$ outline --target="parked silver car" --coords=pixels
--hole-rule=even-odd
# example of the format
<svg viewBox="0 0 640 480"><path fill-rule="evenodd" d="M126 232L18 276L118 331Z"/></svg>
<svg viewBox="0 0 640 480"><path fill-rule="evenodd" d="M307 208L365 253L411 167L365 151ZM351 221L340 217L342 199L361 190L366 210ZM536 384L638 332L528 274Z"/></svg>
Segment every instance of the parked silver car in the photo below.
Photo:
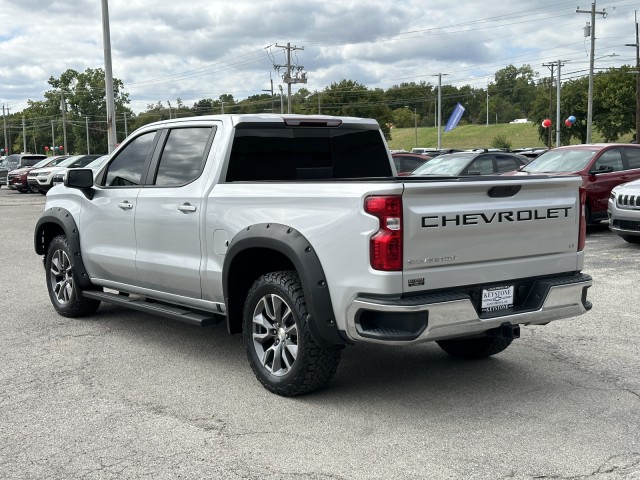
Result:
<svg viewBox="0 0 640 480"><path fill-rule="evenodd" d="M608 204L608 208L609 228L629 243L640 244L640 180L636 180L615 187L611 192Z"/></svg>

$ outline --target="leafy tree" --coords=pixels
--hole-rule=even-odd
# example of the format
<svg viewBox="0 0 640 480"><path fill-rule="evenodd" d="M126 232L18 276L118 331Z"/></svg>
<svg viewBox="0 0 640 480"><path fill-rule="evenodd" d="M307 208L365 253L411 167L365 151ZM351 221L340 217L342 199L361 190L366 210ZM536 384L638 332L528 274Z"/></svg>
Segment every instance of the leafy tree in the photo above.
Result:
<svg viewBox="0 0 640 480"><path fill-rule="evenodd" d="M537 74L527 63L520 68L510 65L496 72L495 76L494 91L494 105L505 121L509 121L515 118L528 118L530 113L535 96L536 85L535 78Z"/></svg>
<svg viewBox="0 0 640 480"><path fill-rule="evenodd" d="M593 120L594 127L602 134L604 141L609 142L616 141L620 136L632 132L635 128L635 119L636 81L633 73L635 69L628 66L624 66L620 68L613 69L597 74L594 79Z"/></svg>
<svg viewBox="0 0 640 480"><path fill-rule="evenodd" d="M48 83L54 88L44 93L44 97L49 104L50 110L60 112L62 107L66 108L66 116L69 123L67 133L67 142L69 153L82 153L87 151L86 138L86 125L85 118L89 117L90 124L89 135L91 152L107 152L106 117L105 74L103 68L88 69L81 73L73 69L69 69L62 73L59 78L50 77ZM121 80L114 77L113 81L116 116L116 132L121 132L120 137L124 137L124 112L131 118L133 113L128 106L129 102L129 94L124 92L124 86ZM60 141L60 133L56 133L56 142ZM60 118L62 113L57 113Z"/></svg>
<svg viewBox="0 0 640 480"><path fill-rule="evenodd" d="M414 110L407 108L395 108L392 112L393 125L398 128L406 128L415 126L416 119L414 115Z"/></svg>

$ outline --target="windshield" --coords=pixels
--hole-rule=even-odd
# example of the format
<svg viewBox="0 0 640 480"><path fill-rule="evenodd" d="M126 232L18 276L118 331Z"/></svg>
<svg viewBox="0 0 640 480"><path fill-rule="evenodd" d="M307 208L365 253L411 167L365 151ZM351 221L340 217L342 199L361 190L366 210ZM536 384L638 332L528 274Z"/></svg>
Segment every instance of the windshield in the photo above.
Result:
<svg viewBox="0 0 640 480"><path fill-rule="evenodd" d="M586 167L597 152L597 150L582 149L568 150L551 150L539 156L523 168L522 171L533 173L562 172L576 172L582 170Z"/></svg>
<svg viewBox="0 0 640 480"><path fill-rule="evenodd" d="M104 155L100 157L99 157L88 164L87 163L86 167L95 171L96 170L104 164L109 157L109 155Z"/></svg>
<svg viewBox="0 0 640 480"><path fill-rule="evenodd" d="M57 164L58 167L67 167L69 166L78 160L83 157L80 155L76 155L78 156L72 156L68 158Z"/></svg>
<svg viewBox="0 0 640 480"><path fill-rule="evenodd" d="M446 154L435 157L424 164L412 172L411 175L458 175L475 156L476 154L471 153L469 154Z"/></svg>
<svg viewBox="0 0 640 480"><path fill-rule="evenodd" d="M32 166L35 168L38 168L46 166L51 162L54 161L49 157L39 161L39 162Z"/></svg>

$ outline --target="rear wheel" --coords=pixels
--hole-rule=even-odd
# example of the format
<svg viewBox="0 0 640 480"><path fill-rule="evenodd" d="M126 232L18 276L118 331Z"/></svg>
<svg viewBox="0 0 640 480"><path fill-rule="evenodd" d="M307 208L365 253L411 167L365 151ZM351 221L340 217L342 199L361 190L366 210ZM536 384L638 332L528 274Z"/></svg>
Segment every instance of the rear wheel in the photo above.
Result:
<svg viewBox="0 0 640 480"><path fill-rule="evenodd" d="M484 336L486 337L466 338L436 341L436 343L447 353L455 357L465 359L479 359L488 357L494 355L503 351L512 343L513 339L511 338L496 336Z"/></svg>
<svg viewBox="0 0 640 480"><path fill-rule="evenodd" d="M307 320L308 314L301 282L295 271L281 271L266 274L257 279L248 293L243 314L243 341L252 370L264 387L274 393L284 396L293 396L313 392L323 387L334 376L339 363L342 346L329 346L323 347L316 344L312 338Z"/></svg>
<svg viewBox="0 0 640 480"><path fill-rule="evenodd" d="M70 259L72 255L66 236L61 235L54 238L49 246L45 259L45 267L48 292L53 306L60 315L67 317L77 317L89 315L95 312L100 305L100 301L83 297Z"/></svg>

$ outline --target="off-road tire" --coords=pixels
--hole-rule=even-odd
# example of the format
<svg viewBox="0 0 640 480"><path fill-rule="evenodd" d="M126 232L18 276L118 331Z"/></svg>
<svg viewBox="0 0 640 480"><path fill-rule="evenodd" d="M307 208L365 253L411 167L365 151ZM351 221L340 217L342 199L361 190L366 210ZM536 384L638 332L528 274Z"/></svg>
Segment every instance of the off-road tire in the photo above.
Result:
<svg viewBox="0 0 640 480"><path fill-rule="evenodd" d="M466 359L482 359L494 355L503 351L512 343L513 339L504 337L494 336L486 336L481 337L454 339L437 341L436 343L447 353L457 358Z"/></svg>
<svg viewBox="0 0 640 480"><path fill-rule="evenodd" d="M45 260L45 270L48 293L53 306L60 315L67 317L80 317L90 315L98 309L100 301L83 297L77 279L70 260L73 254L69 246L67 236L61 235L54 238L48 248Z"/></svg>
<svg viewBox="0 0 640 480"><path fill-rule="evenodd" d="M329 382L337 370L343 345L320 346L313 341L308 322L309 316L307 310L302 286L298 274L294 271L279 271L266 274L257 279L249 291L245 303L243 315L243 341L250 365L257 378L267 390L282 396L294 396L309 393L320 389Z"/></svg>

